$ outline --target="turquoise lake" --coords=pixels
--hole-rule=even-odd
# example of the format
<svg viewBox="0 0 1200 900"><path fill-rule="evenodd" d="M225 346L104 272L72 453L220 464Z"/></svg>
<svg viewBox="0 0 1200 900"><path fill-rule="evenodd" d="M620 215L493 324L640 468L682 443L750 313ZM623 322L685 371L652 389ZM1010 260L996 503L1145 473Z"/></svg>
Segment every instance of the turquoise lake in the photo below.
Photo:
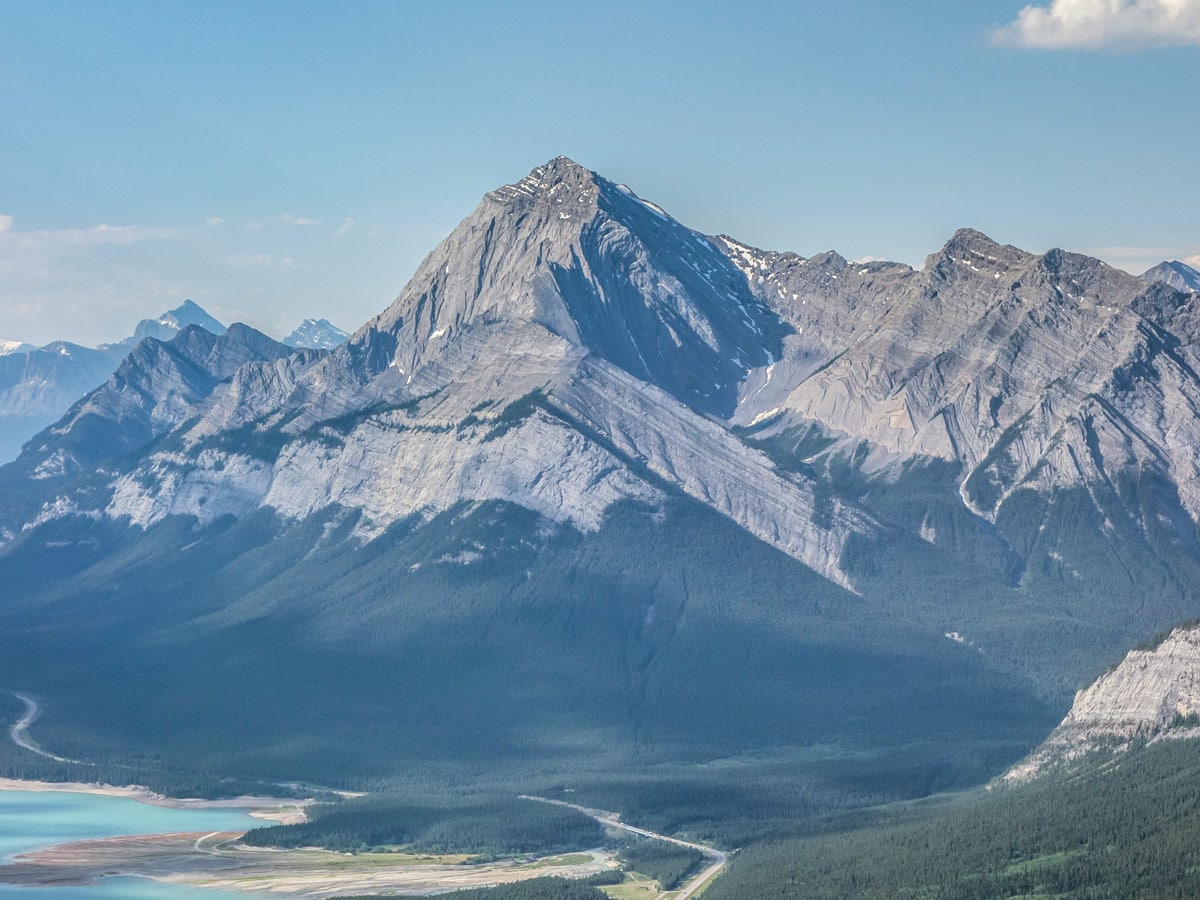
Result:
<svg viewBox="0 0 1200 900"><path fill-rule="evenodd" d="M70 841L119 835L195 831L243 830L264 823L239 810L219 809L180 810L153 807L128 799L81 794L48 792L0 791L0 862L22 851ZM238 900L247 900L255 895L211 891L157 883L139 879L109 879L97 885L82 887L16 887L0 884L0 900Z"/></svg>

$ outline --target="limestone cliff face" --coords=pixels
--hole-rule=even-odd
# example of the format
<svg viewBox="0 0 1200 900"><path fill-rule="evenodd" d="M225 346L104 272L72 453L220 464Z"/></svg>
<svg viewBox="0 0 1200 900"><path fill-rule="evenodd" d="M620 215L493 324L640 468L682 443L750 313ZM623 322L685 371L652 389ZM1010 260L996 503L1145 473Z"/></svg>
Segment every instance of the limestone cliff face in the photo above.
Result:
<svg viewBox="0 0 1200 900"><path fill-rule="evenodd" d="M1102 747L1125 749L1134 739L1160 739L1197 736L1200 711L1200 626L1191 625L1175 629L1156 646L1131 651L1115 668L1078 693L1069 713L1058 727L1029 759L1008 773L1008 780L1023 780L1034 776L1050 765L1071 760Z"/></svg>

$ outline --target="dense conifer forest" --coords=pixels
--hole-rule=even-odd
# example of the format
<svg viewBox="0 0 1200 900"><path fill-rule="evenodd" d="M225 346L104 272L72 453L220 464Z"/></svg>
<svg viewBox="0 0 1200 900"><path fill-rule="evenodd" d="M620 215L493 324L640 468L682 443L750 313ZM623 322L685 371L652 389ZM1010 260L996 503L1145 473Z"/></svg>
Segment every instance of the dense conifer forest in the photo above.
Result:
<svg viewBox="0 0 1200 900"><path fill-rule="evenodd" d="M454 891L437 895L442 900L610 900L609 896L594 886L597 882L593 879L571 880L554 877L545 877L506 885ZM376 900L377 895L335 898L333 900Z"/></svg>
<svg viewBox="0 0 1200 900"><path fill-rule="evenodd" d="M242 840L250 846L291 848L315 846L342 852L364 851L402 846L409 851L427 853L467 853L486 856L544 853L597 847L605 842L599 823L584 814L563 807L512 798L501 798L482 801L444 801L438 805L413 805L386 798L365 798L344 803L313 807L311 821L296 825L280 825L249 830Z"/></svg>
<svg viewBox="0 0 1200 900"><path fill-rule="evenodd" d="M1034 782L881 813L805 823L807 835L746 849L734 857L728 871L706 893L707 900L876 898L909 897L984 900L1015 897L1088 898L1092 900L1164 900L1200 897L1197 849L1200 845L1200 741L1174 739L1112 757L1101 755L1078 767L1052 772Z"/></svg>

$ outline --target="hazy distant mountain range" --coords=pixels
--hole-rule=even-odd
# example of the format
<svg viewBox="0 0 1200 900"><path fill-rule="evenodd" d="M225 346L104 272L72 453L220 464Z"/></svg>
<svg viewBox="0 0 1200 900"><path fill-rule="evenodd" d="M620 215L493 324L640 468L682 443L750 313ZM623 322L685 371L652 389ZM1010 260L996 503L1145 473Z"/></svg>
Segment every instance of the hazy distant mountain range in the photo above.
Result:
<svg viewBox="0 0 1200 900"><path fill-rule="evenodd" d="M91 348L60 341L40 347L17 341L0 341L0 461L13 460L24 442L65 413L72 404L103 381L131 351L147 337L167 342L189 326L196 326L214 335L224 335L225 326L192 300L187 300L155 319L144 319L137 324L132 335L120 341ZM324 319L306 319L284 341L287 346L331 349L348 336Z"/></svg>
<svg viewBox="0 0 1200 900"><path fill-rule="evenodd" d="M60 340L40 347L9 341L4 343L8 348L0 357L0 462L14 458L22 444L41 429L55 421L76 401L103 381L134 346L146 337L169 338L188 325L197 325L218 334L224 332L224 326L191 300L186 300L183 304L155 319L145 319L138 323L132 336L121 341L92 348Z"/></svg>
<svg viewBox="0 0 1200 900"><path fill-rule="evenodd" d="M830 743L880 750L925 741L949 781L1000 770L1050 730L1077 689L1141 639L1200 610L1200 456L1200 297L1059 249L1037 256L963 229L918 270L902 264L772 252L691 230L633 192L561 157L489 195L427 258L393 303L342 343L327 323L307 322L282 345L242 325L218 336L195 326L141 342L111 375L0 470L0 582L20 586L21 600L0 607L0 676L56 699L54 725L81 745L202 756L197 765L305 777L392 770L414 762L539 758L542 766L711 758ZM49 671L31 662L67 650L68 663ZM79 688L101 683L125 712Z"/></svg>

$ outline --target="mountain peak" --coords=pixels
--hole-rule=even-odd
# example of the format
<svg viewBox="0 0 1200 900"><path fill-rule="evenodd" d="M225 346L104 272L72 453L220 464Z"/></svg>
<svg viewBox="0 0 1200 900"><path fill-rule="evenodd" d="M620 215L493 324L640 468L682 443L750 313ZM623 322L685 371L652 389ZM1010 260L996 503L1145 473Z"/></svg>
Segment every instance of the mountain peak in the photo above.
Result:
<svg viewBox="0 0 1200 900"><path fill-rule="evenodd" d="M563 194L556 198L561 202L571 197L579 199L594 200L598 189L599 176L595 173L565 156L559 156L536 168L518 182L500 187L486 196L503 203L527 201Z"/></svg>
<svg viewBox="0 0 1200 900"><path fill-rule="evenodd" d="M1031 255L1013 246L1000 244L984 233L972 228L959 228L939 251L926 258L925 269L930 270L942 264L962 264L974 269L982 267L992 270L1006 267L1029 260Z"/></svg>
<svg viewBox="0 0 1200 900"><path fill-rule="evenodd" d="M292 347L311 349L332 349L344 342L350 335L326 319L305 318L288 336L283 339L284 343Z"/></svg>
<svg viewBox="0 0 1200 900"><path fill-rule="evenodd" d="M154 319L144 319L139 322L132 336L114 346L133 346L148 337L152 337L162 340L169 340L185 328L192 325L198 326L215 335L219 335L225 333L225 326L198 304L190 299L185 299L180 305L160 315Z"/></svg>
<svg viewBox="0 0 1200 900"><path fill-rule="evenodd" d="M943 252L950 251L965 251L990 252L1002 247L989 236L973 228L959 228L952 236L943 247Z"/></svg>
<svg viewBox="0 0 1200 900"><path fill-rule="evenodd" d="M1150 283L1157 282L1162 282L1178 290L1187 291L1200 291L1200 271L1185 263L1178 260L1173 260L1160 263L1139 276L1142 281Z"/></svg>
<svg viewBox="0 0 1200 900"><path fill-rule="evenodd" d="M703 410L729 409L736 400L736 386L745 372L778 356L784 328L777 316L753 295L744 273L737 269L717 242L680 224L655 205L563 156L534 168L524 179L496 190L433 251L394 303L369 325L395 338L395 370L408 381L427 360L453 356L468 331L479 337L503 327L532 328L530 340L568 347L595 355ZM362 329L352 343L367 339Z"/></svg>

